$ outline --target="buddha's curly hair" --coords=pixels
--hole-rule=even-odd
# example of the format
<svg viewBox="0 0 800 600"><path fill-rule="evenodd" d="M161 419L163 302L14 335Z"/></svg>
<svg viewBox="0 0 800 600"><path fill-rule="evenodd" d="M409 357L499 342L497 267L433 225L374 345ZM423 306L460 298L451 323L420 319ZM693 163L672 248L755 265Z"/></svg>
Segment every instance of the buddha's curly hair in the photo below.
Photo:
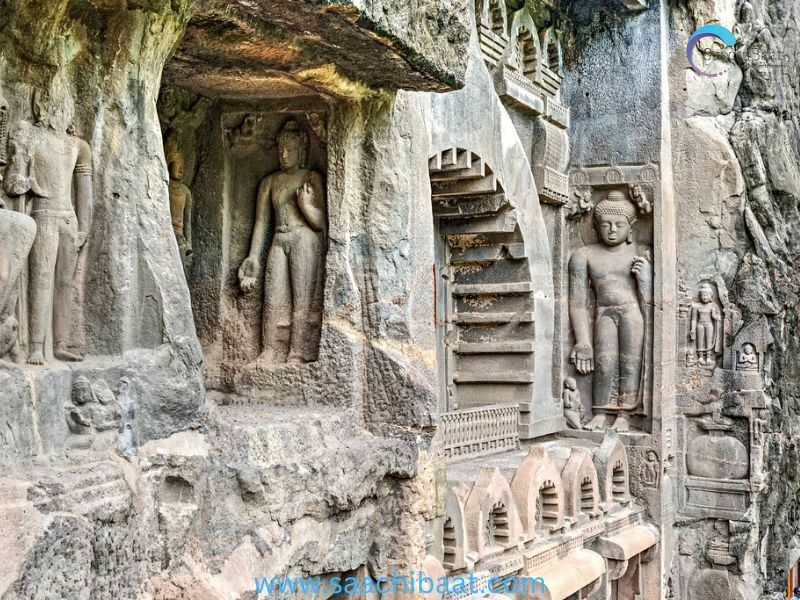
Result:
<svg viewBox="0 0 800 600"><path fill-rule="evenodd" d="M594 222L597 223L598 217L604 215L616 215L625 216L631 225L637 220L638 212L636 207L624 193L619 191L613 191L608 193L607 197L596 204L593 213Z"/></svg>

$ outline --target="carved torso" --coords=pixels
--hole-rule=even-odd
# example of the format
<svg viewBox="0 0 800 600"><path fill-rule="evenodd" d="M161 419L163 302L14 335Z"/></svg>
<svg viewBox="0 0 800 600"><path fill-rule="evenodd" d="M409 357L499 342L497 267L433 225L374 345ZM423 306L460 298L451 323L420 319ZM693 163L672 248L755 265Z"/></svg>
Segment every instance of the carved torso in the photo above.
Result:
<svg viewBox="0 0 800 600"><path fill-rule="evenodd" d="M639 302L638 290L635 277L631 272L632 265L635 257L645 254L649 248L645 246L636 244L624 244L611 248L599 243L577 250L576 254L581 253L586 262L589 277L592 283L592 288L595 294L598 307L607 307L622 306Z"/></svg>
<svg viewBox="0 0 800 600"><path fill-rule="evenodd" d="M59 133L47 128L28 125L28 130L23 132L32 142L30 156L31 163L29 176L35 179L39 192L31 194L33 202L33 211L48 210L74 212L72 197L73 173L89 173L91 169L90 149L87 143L79 138ZM23 148L14 148L12 152L25 152ZM23 160L16 164L24 164Z"/></svg>
<svg viewBox="0 0 800 600"><path fill-rule="evenodd" d="M299 227L309 227L308 222L301 212L297 202L297 191L304 183L311 183L316 186L321 186L322 178L318 173L309 169L298 169L293 172L281 171L267 176L261 186L268 186L275 216L275 232L280 233L290 231Z"/></svg>

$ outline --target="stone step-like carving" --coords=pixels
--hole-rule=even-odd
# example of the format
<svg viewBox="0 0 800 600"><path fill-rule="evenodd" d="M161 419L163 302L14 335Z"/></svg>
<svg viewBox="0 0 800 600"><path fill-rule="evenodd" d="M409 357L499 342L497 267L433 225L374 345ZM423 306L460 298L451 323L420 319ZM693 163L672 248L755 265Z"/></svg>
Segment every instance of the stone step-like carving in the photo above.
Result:
<svg viewBox="0 0 800 600"><path fill-rule="evenodd" d="M533 312L529 311L521 312L461 312L456 314L455 323L466 325L489 325L515 323L533 323L534 319Z"/></svg>
<svg viewBox="0 0 800 600"><path fill-rule="evenodd" d="M498 393L504 402L513 403L529 400L533 384L532 301L533 283L525 280L530 272L526 267L527 253L521 236L518 211L505 195L505 190L491 168L476 154L464 148L450 148L433 155L429 162L433 213L436 218L438 239L448 246L449 267L464 266L450 269L445 289L450 308L442 323L447 328L454 328L455 340L448 345L453 356L447 377L456 407L481 405Z"/></svg>
<svg viewBox="0 0 800 600"><path fill-rule="evenodd" d="M517 225L517 216L515 211L505 211L495 215L487 216L475 216L467 215L461 218L452 218L442 219L440 226L440 233L443 235L453 235L458 236L483 234L492 233L513 233Z"/></svg>
<svg viewBox="0 0 800 600"><path fill-rule="evenodd" d="M466 199L449 197L443 198L437 198L433 205L433 212L434 216L444 217L459 216L476 216L495 213L509 206L507 199L503 193L484 196L467 197Z"/></svg>
<svg viewBox="0 0 800 600"><path fill-rule="evenodd" d="M463 154L456 158L455 164L449 165L445 165L439 170L430 172L430 181L448 181L454 179L464 180L467 179L480 179L485 177L491 173L482 160L478 159L473 161L471 156L467 154Z"/></svg>
<svg viewBox="0 0 800 600"><path fill-rule="evenodd" d="M108 464L98 464L64 472L56 479L41 482L33 493L33 501L40 512L72 512L85 515L111 515L128 508L131 501L130 490L122 472Z"/></svg>
<svg viewBox="0 0 800 600"><path fill-rule="evenodd" d="M478 262L492 262L504 259L522 260L527 259L527 254L524 243L518 242L511 243L493 244L482 246L474 246L466 248L452 248L450 263L454 265Z"/></svg>
<svg viewBox="0 0 800 600"><path fill-rule="evenodd" d="M500 283L462 284L454 284L452 294L455 296L461 296L474 295L478 296L487 295L506 295L527 294L533 292L533 284L530 282L504 282Z"/></svg>
<svg viewBox="0 0 800 600"><path fill-rule="evenodd" d="M431 182L432 193L433 199L444 196L469 196L487 194L502 191L499 187L494 173L490 173L480 178L448 179Z"/></svg>
<svg viewBox="0 0 800 600"><path fill-rule="evenodd" d="M514 371L508 372L457 372L454 377L455 383L491 383L526 384L533 383L533 377L531 373Z"/></svg>
<svg viewBox="0 0 800 600"><path fill-rule="evenodd" d="M498 341L494 342L472 342L474 343L463 342L458 344L455 349L456 353L461 354L528 354L534 352L534 345L533 341Z"/></svg>

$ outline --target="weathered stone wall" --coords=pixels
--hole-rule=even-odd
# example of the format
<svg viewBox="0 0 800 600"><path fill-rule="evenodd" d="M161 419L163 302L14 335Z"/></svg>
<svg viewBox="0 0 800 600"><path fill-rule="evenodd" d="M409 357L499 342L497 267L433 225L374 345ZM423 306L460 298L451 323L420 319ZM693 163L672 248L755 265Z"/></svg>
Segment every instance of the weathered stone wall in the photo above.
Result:
<svg viewBox="0 0 800 600"><path fill-rule="evenodd" d="M138 413L144 438L166 434L194 421L202 401L201 358L191 315L186 309L189 298L170 233L163 154L155 104L163 63L180 38L190 10L187 2L112 10L83 3L52 3L35 8L25 2L12 2L4 9L0 70L12 128L31 117L33 90L49 93L50 124L62 132L70 126L91 145L94 170L94 220L78 269L86 286L77 292L73 339L81 351L90 355L113 355L111 369L150 374L146 377L133 377L142 398ZM53 400L44 392L37 403L44 407ZM10 370L13 380L22 381L28 376Z"/></svg>
<svg viewBox="0 0 800 600"><path fill-rule="evenodd" d="M2 598L225 598L254 596L254 576L343 574L367 567L375 577L420 564L425 551L425 524L438 511L431 441L436 415L433 243L428 164L430 119L427 96L371 89L337 74L333 78L355 97L338 96L327 114L328 237L322 359L297 376L254 370L235 382L253 402L243 406L207 399L201 376L202 351L196 336L189 293L170 221L166 164L156 105L163 64L178 43L196 5L188 3L52 3L35 11L23 1L5 7L0 75L12 120L30 120L32 88L50 87L55 130L63 131L74 121L75 134L87 140L93 150L95 213L85 264L84 312L86 361L72 365L0 365L3 413L0 524L3 539L21 539L19 546L3 549ZM354 7L332 7L355 37L386 48L398 66L388 79L398 85L406 72L409 87L446 88L464 76L462 9L430 2L422 13L386 13L375 4L361 23ZM202 171L217 164L223 131L207 125L220 117L219 103L204 106L206 123L188 163L188 182L213 199L215 182ZM197 240L196 252L229 252L222 238ZM231 265L224 262L210 283L229 282ZM202 216L198 233L219 232L213 219ZM201 321L200 330L214 326L213 315Z"/></svg>
<svg viewBox="0 0 800 600"><path fill-rule="evenodd" d="M798 202L800 195L800 157L798 147L798 6L793 2L758 0L726 3L694 1L675 3L671 10L669 79L677 224L679 293L696 298L698 281L715 279L727 312L733 315L735 343L751 342L763 356L762 371L766 409L760 412L763 420L749 436L746 420L733 427L732 436L739 436L751 455L750 476L759 479L746 516L729 522L691 517L683 522L671 571L676 597L709 598L723 594L736 598L784 597L787 569L797 560L797 543L796 420L794 404L798 395L797 246ZM685 46L688 36L697 28L713 21L733 30L737 37L735 50L705 54L706 64L718 65L722 74L717 78L700 77L686 67ZM720 393L742 403L741 386L721 384L717 376L704 375L681 364L686 356L679 351L679 407L713 405ZM727 563L730 575L721 580L707 570L714 561ZM719 554L719 547L735 558L730 562Z"/></svg>

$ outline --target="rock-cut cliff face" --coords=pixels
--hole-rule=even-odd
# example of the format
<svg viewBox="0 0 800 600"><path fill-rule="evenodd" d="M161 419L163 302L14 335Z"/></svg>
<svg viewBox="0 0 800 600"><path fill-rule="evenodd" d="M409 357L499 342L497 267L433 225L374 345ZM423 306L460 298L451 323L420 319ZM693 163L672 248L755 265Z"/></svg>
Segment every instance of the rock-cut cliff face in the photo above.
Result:
<svg viewBox="0 0 800 600"><path fill-rule="evenodd" d="M677 213L679 282L691 286L694 281L718 274L736 313L734 334L738 340L762 343L766 406L750 445L763 447L763 468L756 474L762 478L744 524L731 524L723 536L736 559L730 569L739 579L739 598L784 597L787 572L800 555L797 522L800 499L797 438L800 389L800 341L798 292L800 288L800 129L800 6L792 0L743 0L723 3L692 1L670 3L672 56L670 68L671 120ZM720 52L720 48L705 51L703 59L721 65L723 74L715 78L699 77L686 67L685 41L695 28L714 22L731 29L737 37L736 47ZM697 521L683 523L679 554L693 556L694 567L701 568L713 559L712 551L690 551L688 541L718 542L720 529L697 538ZM693 390L697 395L710 391L697 388ZM690 574L683 569L682 580Z"/></svg>

